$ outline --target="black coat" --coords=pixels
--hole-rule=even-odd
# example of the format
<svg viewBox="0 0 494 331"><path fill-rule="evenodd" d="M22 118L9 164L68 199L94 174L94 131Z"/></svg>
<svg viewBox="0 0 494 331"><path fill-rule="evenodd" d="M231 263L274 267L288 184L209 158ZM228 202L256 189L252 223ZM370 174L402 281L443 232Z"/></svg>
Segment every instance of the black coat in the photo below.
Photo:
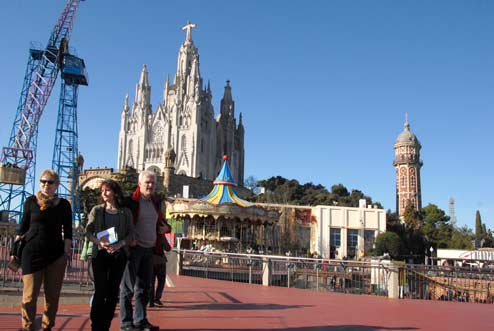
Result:
<svg viewBox="0 0 494 331"><path fill-rule="evenodd" d="M26 242L22 255L22 275L29 274L41 270L61 257L64 253L64 239L72 239L72 215L70 203L66 199L61 199L57 205L41 211L34 195L26 199L23 210L19 233L21 235L26 234L25 238Z"/></svg>

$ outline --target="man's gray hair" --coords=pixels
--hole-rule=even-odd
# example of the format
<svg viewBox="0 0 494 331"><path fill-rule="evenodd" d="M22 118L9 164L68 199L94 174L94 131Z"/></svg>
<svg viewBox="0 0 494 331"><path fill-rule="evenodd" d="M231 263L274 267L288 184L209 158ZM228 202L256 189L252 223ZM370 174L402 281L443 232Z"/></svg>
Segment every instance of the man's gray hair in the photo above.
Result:
<svg viewBox="0 0 494 331"><path fill-rule="evenodd" d="M156 179L156 174L154 172L146 170L143 171L139 173L138 181L141 182L142 182L143 178L147 176L148 176L152 177L154 182L156 183L157 177Z"/></svg>

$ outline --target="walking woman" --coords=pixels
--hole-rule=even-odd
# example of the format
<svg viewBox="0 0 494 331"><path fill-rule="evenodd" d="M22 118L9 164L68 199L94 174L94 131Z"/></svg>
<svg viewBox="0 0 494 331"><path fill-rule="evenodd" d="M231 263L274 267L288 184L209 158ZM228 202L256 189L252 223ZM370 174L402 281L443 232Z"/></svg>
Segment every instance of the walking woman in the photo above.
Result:
<svg viewBox="0 0 494 331"><path fill-rule="evenodd" d="M22 255L21 265L22 269L23 293L21 310L22 330L35 330L36 305L42 283L44 288L45 300L42 324L42 330L51 330L55 323L61 289L64 277L66 265L71 252L72 238L72 219L71 206L67 200L57 197L56 193L60 180L58 174L50 169L42 172L40 176L40 190L37 194L26 199L24 206L19 232L19 236L23 235L26 242Z"/></svg>
<svg viewBox="0 0 494 331"><path fill-rule="evenodd" d="M92 260L91 261L93 269L95 292L92 300L90 316L92 324L92 331L109 331L118 299L119 287L126 264L128 252L128 244L133 241L134 233L134 228L131 211L123 206L123 194L119 184L112 180L104 180L100 186L102 204L96 206L91 210L86 228L86 237L93 242ZM116 232L115 239L105 234Z"/></svg>

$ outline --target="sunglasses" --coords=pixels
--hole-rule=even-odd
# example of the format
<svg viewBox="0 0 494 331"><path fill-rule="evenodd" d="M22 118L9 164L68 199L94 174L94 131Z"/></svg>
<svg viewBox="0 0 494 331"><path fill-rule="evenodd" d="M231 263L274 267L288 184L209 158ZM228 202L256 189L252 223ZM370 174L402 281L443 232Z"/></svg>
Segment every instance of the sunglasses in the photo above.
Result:
<svg viewBox="0 0 494 331"><path fill-rule="evenodd" d="M53 185L55 182L54 180L48 180L40 179L40 183L45 184Z"/></svg>

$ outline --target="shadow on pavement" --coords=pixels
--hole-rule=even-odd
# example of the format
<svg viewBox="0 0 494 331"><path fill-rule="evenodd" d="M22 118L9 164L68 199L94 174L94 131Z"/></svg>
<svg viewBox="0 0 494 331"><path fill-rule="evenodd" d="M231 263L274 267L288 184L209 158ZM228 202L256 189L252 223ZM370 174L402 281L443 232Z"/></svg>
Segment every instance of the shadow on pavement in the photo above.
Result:
<svg viewBox="0 0 494 331"><path fill-rule="evenodd" d="M388 327L378 326L356 325L334 325L332 326L317 326L305 327L285 328L273 329L275 328L264 329L266 328L247 329L243 328L235 329L228 329L228 331L391 331L412 330L416 330L419 328L411 327ZM180 331L225 331L225 329L208 329L203 328L199 329L180 329ZM169 330L161 328L161 331Z"/></svg>

